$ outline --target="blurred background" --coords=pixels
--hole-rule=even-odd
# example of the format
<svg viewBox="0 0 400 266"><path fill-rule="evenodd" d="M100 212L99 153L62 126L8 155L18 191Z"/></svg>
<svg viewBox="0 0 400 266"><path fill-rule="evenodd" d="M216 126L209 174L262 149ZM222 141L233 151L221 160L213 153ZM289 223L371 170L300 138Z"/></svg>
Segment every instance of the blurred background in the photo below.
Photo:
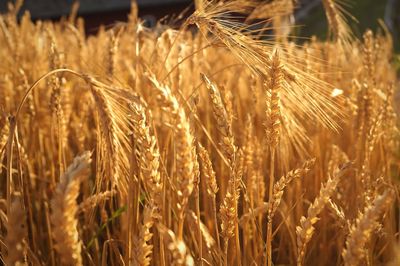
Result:
<svg viewBox="0 0 400 266"><path fill-rule="evenodd" d="M339 0L339 1L348 3L348 10L359 23L353 22L352 27L356 35L359 36L368 28L375 30L382 29L383 21L392 33L395 44L396 51L400 51L400 0ZM131 0L80 0L79 10L78 14L85 18L87 33L95 33L100 24L111 25L118 21L126 21L130 6ZM168 22L175 22L174 18L178 17L179 14L188 15L194 10L194 5L192 0L136 0L139 7L139 16L146 21L146 26L154 26L158 20L163 18ZM296 24L300 26L296 30L296 35L308 37L315 35L320 38L326 37L327 29L327 23L321 0L297 0L297 9L295 15ZM25 10L29 10L33 20L42 19L49 19L56 20L69 14L74 0L25 0L20 13L22 14ZM7 12L7 0L0 0L0 12Z"/></svg>

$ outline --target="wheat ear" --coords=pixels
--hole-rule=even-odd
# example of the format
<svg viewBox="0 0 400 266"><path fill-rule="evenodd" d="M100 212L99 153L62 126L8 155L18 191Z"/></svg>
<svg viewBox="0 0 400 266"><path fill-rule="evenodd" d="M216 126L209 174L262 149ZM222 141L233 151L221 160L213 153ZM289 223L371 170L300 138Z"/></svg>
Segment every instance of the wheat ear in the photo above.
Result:
<svg viewBox="0 0 400 266"><path fill-rule="evenodd" d="M159 169L160 159L160 153L158 147L157 140L150 127L150 122L146 115L146 111L143 105L139 103L134 102L130 104L132 115L131 117L133 126L133 130L137 143L137 148L136 153L140 162L139 166L142 172L143 177L145 177L143 181L146 183L146 187L149 193L150 198L153 200L158 213L161 212L163 204L162 194L163 190L163 186Z"/></svg>
<svg viewBox="0 0 400 266"><path fill-rule="evenodd" d="M323 3L329 24L329 28L334 37L336 42L337 42L345 48L349 48L353 38L353 35L349 26L345 15L348 14L344 8L340 3L340 1L336 0L323 0Z"/></svg>
<svg viewBox="0 0 400 266"><path fill-rule="evenodd" d="M365 246L368 242L373 232L376 228L377 222L379 218L387 209L390 205L392 201L393 195L393 191L385 191L382 195L378 195L371 204L366 207L363 214L361 214L352 227L350 233L347 237L346 242L346 247L342 253L343 258L345 266L355 266L359 265L365 254Z"/></svg>
<svg viewBox="0 0 400 266"><path fill-rule="evenodd" d="M211 160L210 159L209 154L205 148L199 143L199 154L201 161L201 168L204 175L206 179L207 188L207 192L210 197L215 198L217 193L219 189L217 184L215 171L214 171Z"/></svg>
<svg viewBox="0 0 400 266"><path fill-rule="evenodd" d="M281 122L281 112L279 92L281 88L281 84L283 80L282 65L281 66L279 55L277 51L275 51L272 57L271 62L271 67L269 71L269 75L266 79L264 85L266 89L266 107L267 105L266 115L267 119L265 127L266 127L266 134L268 143L273 149L277 146L279 142Z"/></svg>
<svg viewBox="0 0 400 266"><path fill-rule="evenodd" d="M321 187L319 195L315 199L313 203L309 207L307 213L307 217L302 216L300 220L300 226L296 226L297 244L297 265L299 266L304 264L304 260L306 251L307 244L311 239L313 235L315 229L313 226L319 219L319 215L329 201L331 196L335 190L340 180L340 179L348 168L350 164L347 164L341 168L336 170L333 176L333 178L329 178L327 182Z"/></svg>
<svg viewBox="0 0 400 266"><path fill-rule="evenodd" d="M76 215L78 208L76 201L79 193L80 184L85 172L89 168L91 161L91 152L86 152L81 155L76 157L71 165L66 170L66 172L62 175L51 200L51 213L50 220L53 227L52 236L55 242L54 247L59 256L62 265L82 265L81 249L81 245L77 228L78 226L78 220L76 219Z"/></svg>
<svg viewBox="0 0 400 266"><path fill-rule="evenodd" d="M78 211L79 213L86 212L97 206L102 203L110 199L115 193L115 191L104 191L106 192L101 192L91 196L87 198L82 202L80 203L78 207Z"/></svg>
<svg viewBox="0 0 400 266"><path fill-rule="evenodd" d="M107 74L111 77L113 77L116 72L117 62L117 54L120 40L120 36L122 32L123 28L124 27L120 27L116 32L112 29L109 34L109 38L107 58L108 65Z"/></svg>
<svg viewBox="0 0 400 266"><path fill-rule="evenodd" d="M176 159L176 190L178 215L179 219L178 239L183 240L183 226L186 206L187 206L189 197L192 193L194 188L194 182L197 176L196 169L196 164L193 162L197 161L197 156L194 144L194 137L192 134L189 119L183 107L181 106L169 87L165 85L161 85L154 76L150 76L150 80L159 93L159 98L163 106L169 111L172 118L176 124L174 130L176 142L175 141Z"/></svg>
<svg viewBox="0 0 400 266"><path fill-rule="evenodd" d="M4 117L0 117L0 127L1 125L0 134L0 162L4 161L3 160L3 158L6 153L6 146L8 138L9 126L8 122L7 124L7 119ZM0 167L0 174L2 174L3 168L4 167Z"/></svg>
<svg viewBox="0 0 400 266"><path fill-rule="evenodd" d="M111 183L112 190L116 186L118 187L118 191L123 195L127 195L128 179L127 181L129 160L127 157L126 152L130 152L130 149L127 136L127 130L130 129L127 117L129 111L124 108L121 102L127 100L122 90L112 88L104 84L89 76L84 76L85 80L90 86L90 91L96 104L100 125L100 139L105 142L105 149L100 148L100 161L98 166ZM97 182L98 190L102 185L102 180L100 177Z"/></svg>
<svg viewBox="0 0 400 266"><path fill-rule="evenodd" d="M235 236L236 226L238 226L237 207L239 196L239 192L237 188L236 189L236 184L237 180L235 181L232 177L228 184L228 188L223 201L220 207L221 231L221 235L224 240L224 254L225 256L224 261L225 265L228 265L228 244L230 239Z"/></svg>
<svg viewBox="0 0 400 266"><path fill-rule="evenodd" d="M289 0L290 1L284 0L280 0L282 1L274 1L266 3L262 3L255 8L254 9L247 18L247 20L262 19L268 19L277 17L281 17L287 15L292 15L294 8L293 2Z"/></svg>
<svg viewBox="0 0 400 266"><path fill-rule="evenodd" d="M276 149L279 143L281 122L281 116L279 92L281 89L283 78L282 66L280 60L278 52L275 51L271 59L271 66L269 70L269 76L265 78L264 85L266 89L266 126L266 138L269 146L270 156L269 183L269 198L273 198L273 190L275 175L274 171L275 165L275 161ZM266 246L267 264L268 266L272 266L272 217L269 214L267 222Z"/></svg>
<svg viewBox="0 0 400 266"><path fill-rule="evenodd" d="M307 161L299 168L289 172L284 176L283 176L274 184L273 189L272 197L270 201L269 200L268 220L272 220L276 211L279 206L280 202L281 202L285 187L293 180L299 178L303 176L309 172L311 168L314 164L316 159L312 159Z"/></svg>
<svg viewBox="0 0 400 266"><path fill-rule="evenodd" d="M150 255L152 254L153 245L147 244L152 238L153 234L149 231L153 226L155 218L154 216L157 209L151 206L146 205L143 212L143 219L141 227L137 236L134 237L133 242L133 248L132 265L136 265L145 266L150 265L151 259Z"/></svg>
<svg viewBox="0 0 400 266"><path fill-rule="evenodd" d="M217 184L215 171L213 169L212 163L210 159L208 151L199 143L199 155L201 162L201 169L204 176L206 180L207 190L208 195L211 197L212 203L211 201L212 207L213 218L215 233L215 237L217 240L218 248L220 249L219 231L218 226L217 215L216 200L216 196L219 189Z"/></svg>
<svg viewBox="0 0 400 266"><path fill-rule="evenodd" d="M373 33L371 30L367 30L364 34L363 37L364 41L363 50L363 70L365 71L365 75L372 82L367 85L374 86L376 81L375 78L375 57L374 50L375 42Z"/></svg>
<svg viewBox="0 0 400 266"><path fill-rule="evenodd" d="M50 106L56 126L55 133L57 135L58 147L58 155L59 173L63 173L64 169L63 154L64 146L66 139L66 130L64 118L64 113L61 102L62 102L61 96L62 78L60 74L50 76L49 85L52 89L50 101ZM49 66L51 70L52 69L62 68L62 57L60 53L56 44L55 37L52 31L48 27L46 29L50 42Z"/></svg>
<svg viewBox="0 0 400 266"><path fill-rule="evenodd" d="M201 238L205 243L208 250L213 251L217 253L219 249L217 249L216 244L216 242L208 230L208 229L204 223L203 225L203 223L193 211L189 210L187 210L187 216L186 216L189 222L193 227L200 223Z"/></svg>
<svg viewBox="0 0 400 266"><path fill-rule="evenodd" d="M227 253L227 245L230 238L231 238L230 231L232 224L234 227L234 232L236 249L236 253L239 265L240 265L241 261L239 234L239 227L237 221L237 216L238 208L237 203L240 196L238 186L239 186L239 182L236 171L238 170L237 153L238 148L235 144L235 139L233 135L232 126L228 113L223 103L220 91L216 84L211 81L206 75L201 74L202 79L206 85L211 99L214 117L217 122L217 127L222 136L222 140L220 144L230 164L229 166L230 174L230 180L228 186L228 191L226 194L224 202L221 205L220 209L222 220L221 228L223 234L226 233L224 237L225 245L225 256ZM232 220L228 221L231 217L236 217Z"/></svg>
<svg viewBox="0 0 400 266"><path fill-rule="evenodd" d="M191 255L190 256L190 251L187 247L185 243L177 237L173 231L169 229L165 226L161 224L158 224L157 227L160 234L164 236L164 238L167 243L168 250L171 252L172 256L171 266L192 266L194 265L194 261Z"/></svg>
<svg viewBox="0 0 400 266"><path fill-rule="evenodd" d="M216 84L211 81L205 74L201 74L201 78L205 83L207 87L210 97L212 104L213 112L215 119L217 123L217 127L222 136L221 146L226 155L228 160L233 164L235 160L235 155L237 148L234 143L234 139L232 130L232 126L227 112L222 100L221 94Z"/></svg>
<svg viewBox="0 0 400 266"><path fill-rule="evenodd" d="M28 234L26 224L26 216L21 197L14 197L14 198L11 204L10 212L7 216L7 222L6 226L7 230L7 234L4 240L5 244L7 247L7 254L5 257L5 265L24 265L26 248L25 247Z"/></svg>

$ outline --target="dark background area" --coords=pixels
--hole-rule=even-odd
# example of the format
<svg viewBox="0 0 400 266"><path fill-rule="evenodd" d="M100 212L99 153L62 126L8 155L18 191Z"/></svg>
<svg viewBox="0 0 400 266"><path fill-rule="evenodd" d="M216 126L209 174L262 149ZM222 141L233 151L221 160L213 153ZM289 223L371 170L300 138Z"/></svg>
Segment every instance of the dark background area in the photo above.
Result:
<svg viewBox="0 0 400 266"><path fill-rule="evenodd" d="M79 6L78 15L85 19L85 25L87 33L91 34L95 33L101 24L107 25L111 25L119 21L126 21L130 10L131 0L79 0ZM191 0L137 0L139 11L139 16L146 21L146 26L153 26L159 19L181 13L185 10L194 11L194 6ZM44 20L48 19L53 20L57 20L63 16L69 16L74 0L25 0L20 12L20 15L28 9L33 20ZM7 12L7 3L11 0L0 0L0 12ZM14 0L10 2L16 2Z"/></svg>
<svg viewBox="0 0 400 266"><path fill-rule="evenodd" d="M400 0L345 0L349 4L347 10L352 14L358 22L351 21L351 26L356 35L360 37L367 28L373 29L375 31L382 27L378 23L379 18L386 23L392 31L397 51L400 51ZM111 25L118 21L126 21L130 8L130 0L80 0L79 15L85 18L86 28L88 33L95 33L100 24ZM300 26L296 28L296 35L308 37L315 35L322 39L326 37L327 31L327 23L321 0L298 0L298 8L295 15L296 19L296 24ZM139 8L139 16L146 21L146 26L152 26L160 19L176 16L184 11L189 15L194 9L194 5L192 0L137 0ZM32 19L49 19L56 20L63 16L67 16L70 12L74 0L25 0L24 4L21 10L21 14L26 10L30 11ZM6 12L8 0L0 0L0 12Z"/></svg>
<svg viewBox="0 0 400 266"><path fill-rule="evenodd" d="M25 10L29 10L33 19L54 19L64 15L68 15L75 0L25 0L21 12ZM115 12L120 13L121 15L128 12L130 8L131 2L130 0L79 0L79 14L85 16L91 14L98 14L109 15ZM192 0L137 0L137 5L147 13L159 14L160 12L164 12L164 8L171 9L168 11L177 11L191 4ZM5 12L7 8L7 2L15 2L15 0L0 0L0 12Z"/></svg>
<svg viewBox="0 0 400 266"><path fill-rule="evenodd" d="M361 37L363 33L367 29L378 30L382 28L378 20L380 20L386 24L392 32L394 40L396 44L396 50L399 51L400 23L400 0L346 0L347 5L346 9L351 14L352 14L355 20L350 19L349 23L353 31L357 37ZM324 10L322 5L321 0L299 1L301 2L308 2L309 5L315 5L307 14L307 16L302 15L300 19L297 19L297 24L302 25L299 35L302 36L309 36L316 35L321 38L325 38L327 33L327 22ZM299 13L302 13L301 7Z"/></svg>

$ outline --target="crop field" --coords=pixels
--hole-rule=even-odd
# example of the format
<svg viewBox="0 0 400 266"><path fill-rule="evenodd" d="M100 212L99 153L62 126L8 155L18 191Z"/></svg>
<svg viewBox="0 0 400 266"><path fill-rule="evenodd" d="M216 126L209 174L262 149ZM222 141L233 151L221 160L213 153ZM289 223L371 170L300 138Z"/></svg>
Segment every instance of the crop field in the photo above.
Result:
<svg viewBox="0 0 400 266"><path fill-rule="evenodd" d="M7 265L261 265L400 265L400 215L399 203L400 135L397 103L399 83L393 61L393 39L383 23L375 32L368 30L359 38L352 34L350 9L344 0L322 0L328 23L325 40L294 36L293 14L297 5L291 0L256 1L252 0L196 0L194 12L179 24L159 22L155 28L145 28L134 0L128 20L109 27L102 26L94 36L85 34L85 21L77 15L76 4L69 16L57 21L32 21L28 12L17 17L22 1L9 4L9 12L0 16L0 261Z"/></svg>

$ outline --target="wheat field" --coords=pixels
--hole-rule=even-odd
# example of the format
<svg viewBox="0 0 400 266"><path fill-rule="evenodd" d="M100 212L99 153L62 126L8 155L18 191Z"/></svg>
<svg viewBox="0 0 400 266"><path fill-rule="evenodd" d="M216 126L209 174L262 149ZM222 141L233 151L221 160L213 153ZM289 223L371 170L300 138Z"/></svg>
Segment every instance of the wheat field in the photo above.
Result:
<svg viewBox="0 0 400 266"><path fill-rule="evenodd" d="M154 28L146 28L138 15L137 6L133 0L128 22L100 28L94 36L85 34L85 21L77 15L77 5L69 16L56 22L42 21L32 22L28 12L17 18L22 1L9 5L9 12L0 16L0 241L1 261L6 265L343 265L400 265L399 177L400 149L396 97L399 84L392 64L393 50L391 37L384 25L376 33L368 29L360 38L354 35L349 25L352 19L344 2L337 0L322 0L329 25L327 40L305 39L292 35L295 0L259 1L237 0L230 1L197 0L195 11L177 28L161 22Z"/></svg>

